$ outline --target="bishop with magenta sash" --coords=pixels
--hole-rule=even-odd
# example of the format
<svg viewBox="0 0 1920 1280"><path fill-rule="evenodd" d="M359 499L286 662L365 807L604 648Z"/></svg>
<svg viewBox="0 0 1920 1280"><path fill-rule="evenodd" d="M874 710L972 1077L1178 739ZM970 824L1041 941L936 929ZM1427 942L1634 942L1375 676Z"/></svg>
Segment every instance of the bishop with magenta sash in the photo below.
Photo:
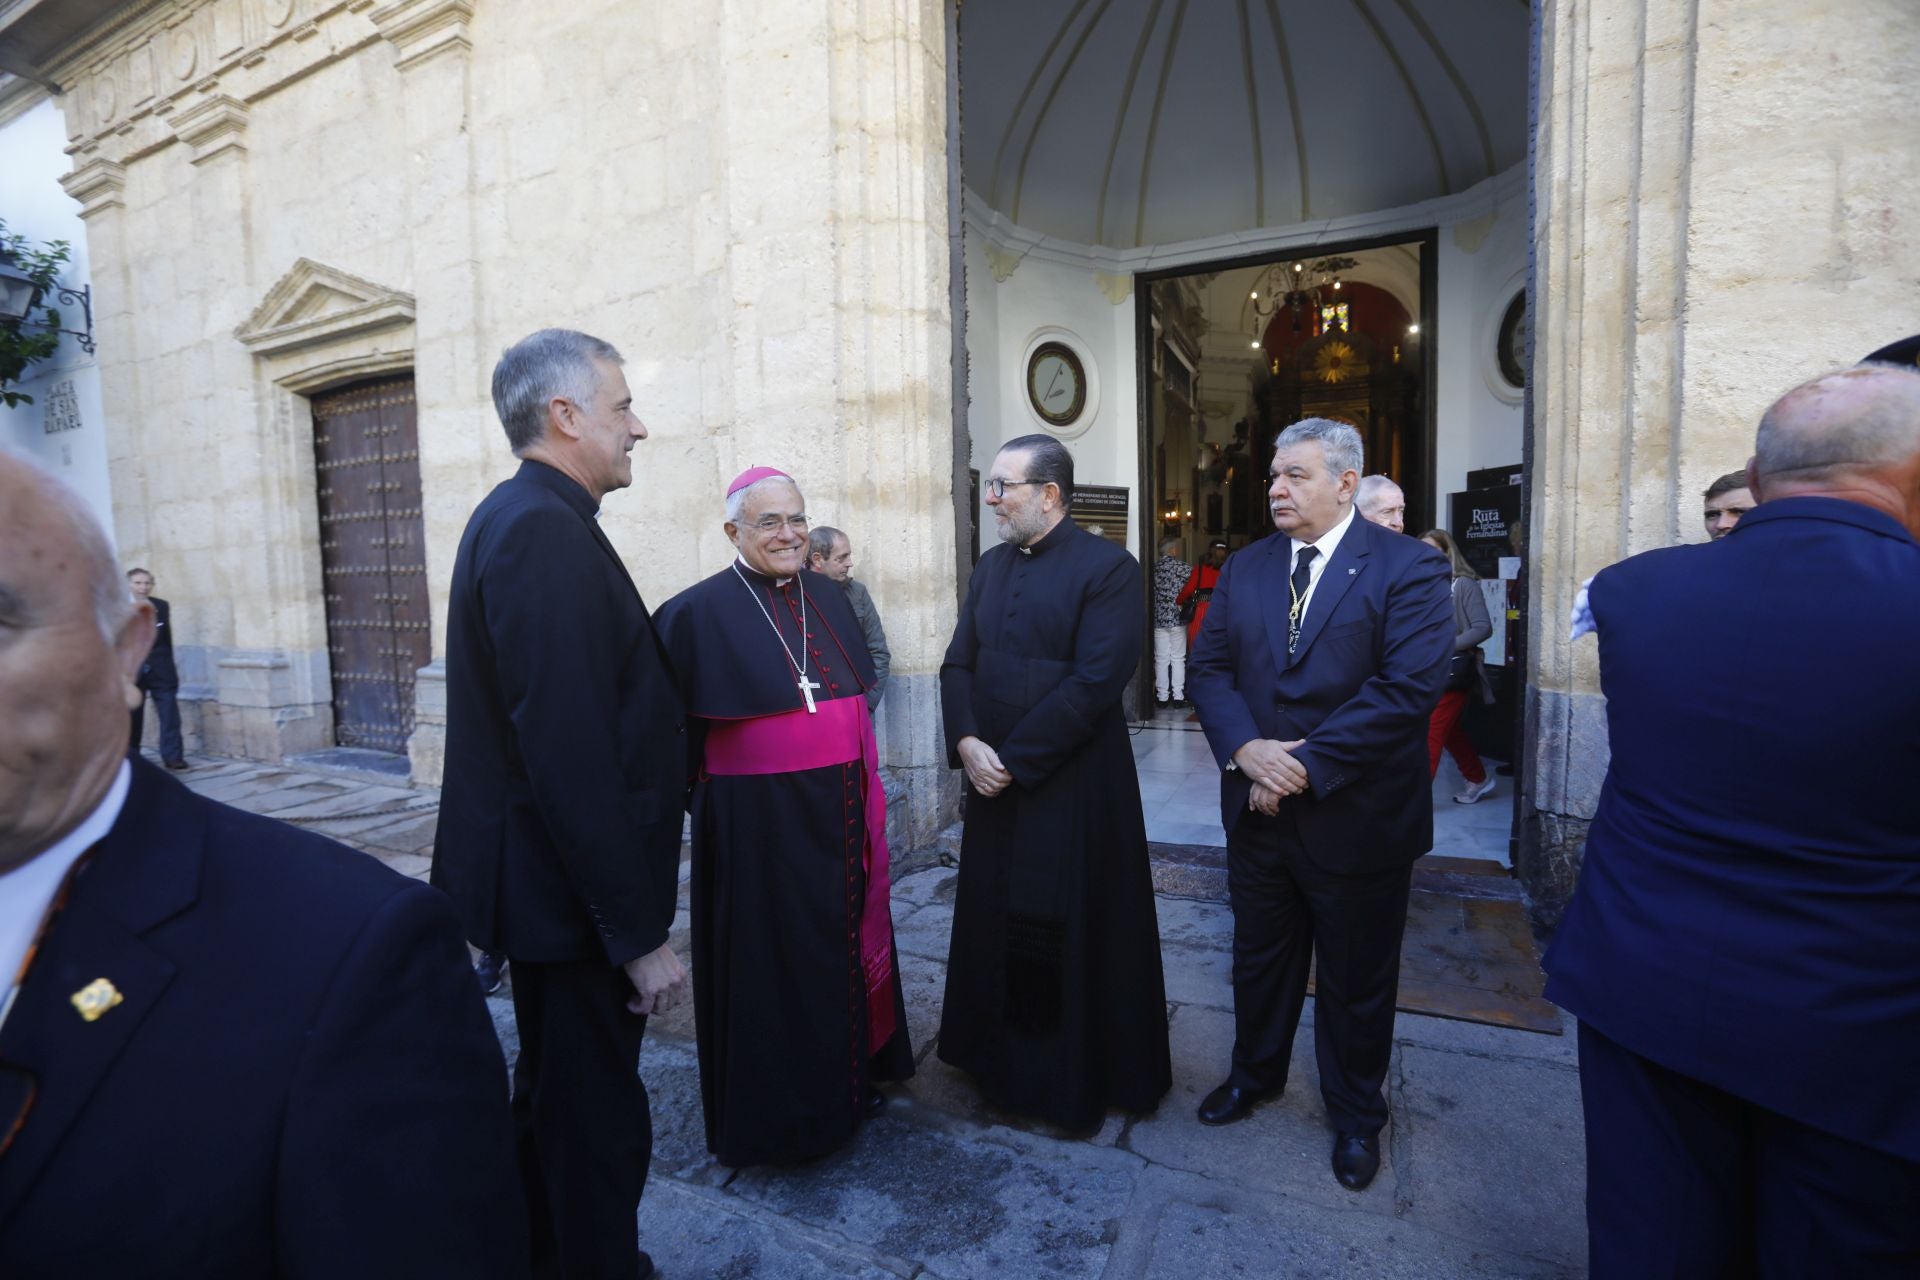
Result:
<svg viewBox="0 0 1920 1280"><path fill-rule="evenodd" d="M839 587L803 568L807 535L802 497L791 478L770 468L753 468L734 481L728 492L726 532L740 554L731 565L665 603L656 616L692 722L696 770L692 796L692 950L699 1063L708 1148L729 1166L805 1161L840 1147L884 1101L874 1083L906 1079L914 1069L894 951L888 892L885 804L866 692L874 679L859 624Z"/></svg>

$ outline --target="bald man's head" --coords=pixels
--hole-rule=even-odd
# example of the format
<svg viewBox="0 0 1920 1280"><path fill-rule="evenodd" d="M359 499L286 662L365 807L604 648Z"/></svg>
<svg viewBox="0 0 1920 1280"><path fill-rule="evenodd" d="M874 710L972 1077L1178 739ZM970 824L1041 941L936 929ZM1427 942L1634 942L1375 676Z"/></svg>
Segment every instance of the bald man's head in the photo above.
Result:
<svg viewBox="0 0 1920 1280"><path fill-rule="evenodd" d="M1754 466L1762 480L1823 478L1836 472L1870 470L1907 463L1920 453L1920 371L1889 365L1862 365L1832 373L1794 388L1767 410L1758 428Z"/></svg>
<svg viewBox="0 0 1920 1280"><path fill-rule="evenodd" d="M1920 371L1892 365L1867 364L1825 375L1791 390L1765 412L1758 429L1755 455L1749 467L1755 497L1762 502L1788 496L1829 496L1859 502L1889 513L1920 538Z"/></svg>
<svg viewBox="0 0 1920 1280"><path fill-rule="evenodd" d="M85 818L104 797L127 751L128 714L142 696L134 683L154 635L152 606L129 597L105 535L82 501L65 485L26 461L0 453L0 726L0 873L44 851Z"/></svg>

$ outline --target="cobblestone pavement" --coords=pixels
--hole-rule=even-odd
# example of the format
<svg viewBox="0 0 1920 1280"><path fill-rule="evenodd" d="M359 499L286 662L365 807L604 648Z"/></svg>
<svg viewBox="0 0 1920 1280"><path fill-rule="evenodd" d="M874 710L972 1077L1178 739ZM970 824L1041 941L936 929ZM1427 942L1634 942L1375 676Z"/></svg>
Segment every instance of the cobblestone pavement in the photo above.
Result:
<svg viewBox="0 0 1920 1280"><path fill-rule="evenodd" d="M1174 1063L1174 1090L1151 1116L1112 1115L1093 1139L1071 1138L985 1107L964 1077L933 1057L956 875L929 854L905 860L894 890L894 917L919 1073L843 1152L799 1169L734 1171L715 1164L704 1150L690 1008L653 1022L641 1060L657 1127L653 1172L640 1213L641 1238L667 1280L824 1277L1041 1278L1555 1277L1584 1275L1583 1140L1573 1035L1542 1035L1401 1013L1397 1026L1382 1174L1365 1193L1349 1193L1332 1180L1309 1027L1301 1028L1287 1092L1234 1127L1206 1129L1193 1116L1201 1096L1223 1076L1232 1037L1228 910L1218 902L1163 894L1158 899ZM406 875L426 877L438 794L387 777L196 758L182 780L207 796L306 826L364 850ZM505 988L489 1002L510 1058L518 1047ZM686 954L685 890L673 941Z"/></svg>

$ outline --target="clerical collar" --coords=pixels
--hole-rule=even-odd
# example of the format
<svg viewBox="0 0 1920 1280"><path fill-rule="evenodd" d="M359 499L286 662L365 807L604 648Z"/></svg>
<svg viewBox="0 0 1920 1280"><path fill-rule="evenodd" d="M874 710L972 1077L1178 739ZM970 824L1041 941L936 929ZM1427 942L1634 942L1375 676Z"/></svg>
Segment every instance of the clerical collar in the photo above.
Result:
<svg viewBox="0 0 1920 1280"><path fill-rule="evenodd" d="M1070 517L1065 517L1044 535L1032 543L1018 547L1019 552L1024 555L1035 555L1063 542L1070 536L1070 531L1077 527Z"/></svg>
<svg viewBox="0 0 1920 1280"><path fill-rule="evenodd" d="M599 505L579 482L549 464L529 458L522 460L518 475L537 482L558 495L583 516L598 519Z"/></svg>
<svg viewBox="0 0 1920 1280"><path fill-rule="evenodd" d="M760 581L767 582L778 588L783 588L794 581L794 577L780 578L774 578L754 568L745 562L744 558L736 556L736 564L740 571L752 576Z"/></svg>

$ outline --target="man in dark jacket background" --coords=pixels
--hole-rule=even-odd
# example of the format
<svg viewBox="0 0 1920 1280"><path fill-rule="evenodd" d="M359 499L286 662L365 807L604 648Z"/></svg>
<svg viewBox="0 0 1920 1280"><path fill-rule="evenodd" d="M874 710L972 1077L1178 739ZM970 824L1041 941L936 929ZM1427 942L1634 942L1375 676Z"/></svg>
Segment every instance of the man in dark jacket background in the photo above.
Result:
<svg viewBox="0 0 1920 1280"><path fill-rule="evenodd" d="M635 1241L635 1217L652 1150L649 1103L636 1069L646 1016L673 1008L687 993L687 973L667 941L675 907L687 760L683 710L646 606L596 519L603 497L632 483L630 451L647 433L633 410L618 351L603 341L568 329L537 332L505 351L492 376L495 406L521 467L474 510L455 557L447 632L447 747L432 880L456 901L473 944L508 958L521 1049L515 1065L513 1105L537 1274L572 1278L645 1277L653 1265Z"/></svg>
<svg viewBox="0 0 1920 1280"><path fill-rule="evenodd" d="M135 600L145 600L153 607L155 624L154 644L139 674L137 686L144 696L131 716L131 750L137 753L142 740L145 701L150 698L154 704L158 724L160 753L165 767L178 771L187 770L177 699L179 680L174 657L172 621L169 601L152 596L154 577L146 568L134 568L126 574L129 588Z"/></svg>

